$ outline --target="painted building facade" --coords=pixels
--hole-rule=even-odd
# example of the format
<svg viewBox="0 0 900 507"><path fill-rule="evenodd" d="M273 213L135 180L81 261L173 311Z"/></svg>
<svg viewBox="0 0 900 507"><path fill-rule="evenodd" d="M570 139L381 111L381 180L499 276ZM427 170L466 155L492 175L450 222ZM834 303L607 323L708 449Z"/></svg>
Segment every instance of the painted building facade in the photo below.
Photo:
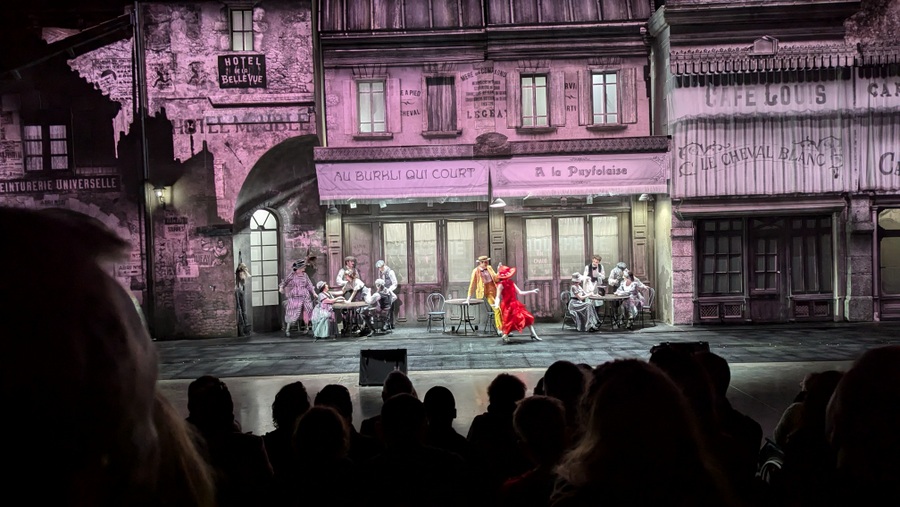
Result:
<svg viewBox="0 0 900 507"><path fill-rule="evenodd" d="M489 254L495 267L499 262L518 267L517 282L522 289L541 288L526 304L540 318L561 318L560 292L568 290L573 272L582 272L592 253L601 254L606 271L624 260L640 279L655 285L662 269L656 256L658 214L652 196L667 193L668 138L651 136L647 67L649 50L642 28L653 11L649 1L508 2L495 0L450 2L408 0L395 2L326 0L319 3L325 142L315 152L320 200L331 209L326 219L330 271L336 274L345 255L357 256L364 281L372 282L376 260L383 259L400 275L401 323L424 320L426 295L437 291L449 297L465 297L477 256ZM506 207L488 206L499 197Z"/></svg>
<svg viewBox="0 0 900 507"><path fill-rule="evenodd" d="M856 45L848 39L844 23L861 8L858 1L786 2L775 5L752 1L696 2L673 0L657 11L649 25L654 38L655 112L659 129L673 137L672 180L673 321L678 324L713 322L868 321L896 316L896 273L889 268L895 247L892 231L897 184L890 168L897 120L891 78L896 62L896 47ZM700 38L695 25L701 19L709 29Z"/></svg>
<svg viewBox="0 0 900 507"><path fill-rule="evenodd" d="M230 336L251 328L262 331L280 327L281 307L277 286L295 259L320 254L324 243L324 218L317 199L311 149L318 144L314 104L311 2L272 0L250 4L238 2L144 3L124 16L127 32L98 48L70 53L69 72L95 101L38 131L24 108L28 95L4 96L4 131L24 131L24 157L20 143L9 150L1 183L5 203L28 207L65 207L97 216L133 243L131 262L117 266L117 275L144 305L155 338ZM246 321L240 326L234 275L239 262L246 263L252 276L245 286ZM29 172L29 144L43 139L45 148L41 171ZM67 152L75 167L57 171L56 166ZM90 138L104 150L86 149L78 136ZM57 132L71 132L74 138L64 145L57 141ZM67 45L68 36L85 37L78 32L63 33L57 44ZM79 198L82 189L91 196Z"/></svg>

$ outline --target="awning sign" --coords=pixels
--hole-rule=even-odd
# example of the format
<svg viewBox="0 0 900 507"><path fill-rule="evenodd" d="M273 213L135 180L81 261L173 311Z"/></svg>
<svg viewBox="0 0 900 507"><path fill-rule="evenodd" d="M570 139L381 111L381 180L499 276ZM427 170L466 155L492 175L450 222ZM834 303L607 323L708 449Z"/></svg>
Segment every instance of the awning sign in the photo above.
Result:
<svg viewBox="0 0 900 507"><path fill-rule="evenodd" d="M456 200L486 200L488 195L488 171L484 161L468 160L447 160L443 161L382 162L318 164L316 169L321 203L325 204L353 202L372 202L403 199L421 200L446 198Z"/></svg>
<svg viewBox="0 0 900 507"><path fill-rule="evenodd" d="M667 153L643 153L639 154L602 154L565 157L526 157L497 161L492 169L493 196L498 197L539 197L602 194L613 195L651 193L667 193L667 179L669 160Z"/></svg>

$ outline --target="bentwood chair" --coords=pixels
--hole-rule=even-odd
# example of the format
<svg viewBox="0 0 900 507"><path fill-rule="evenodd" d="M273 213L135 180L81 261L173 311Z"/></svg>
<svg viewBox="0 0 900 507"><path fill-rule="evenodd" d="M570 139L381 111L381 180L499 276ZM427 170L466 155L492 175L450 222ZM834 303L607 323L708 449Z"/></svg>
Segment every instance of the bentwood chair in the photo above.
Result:
<svg viewBox="0 0 900 507"><path fill-rule="evenodd" d="M655 321L655 315L653 306L655 302L655 290L653 287L645 286L648 294L645 298L645 301L641 308L640 315L640 322L642 329L644 326L644 317L646 314L649 318L652 325Z"/></svg>
<svg viewBox="0 0 900 507"><path fill-rule="evenodd" d="M445 300L444 296L441 294L436 292L430 294L427 298L426 302L428 310L427 315L428 319L427 326L427 331L432 332L432 323L440 322L442 326L442 333L445 329L445 322L446 312L444 308Z"/></svg>

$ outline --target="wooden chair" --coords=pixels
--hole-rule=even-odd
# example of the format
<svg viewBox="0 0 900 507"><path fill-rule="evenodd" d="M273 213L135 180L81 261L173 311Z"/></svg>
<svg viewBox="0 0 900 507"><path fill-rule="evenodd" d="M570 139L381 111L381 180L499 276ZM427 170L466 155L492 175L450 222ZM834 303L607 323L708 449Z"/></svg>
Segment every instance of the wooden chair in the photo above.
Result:
<svg viewBox="0 0 900 507"><path fill-rule="evenodd" d="M432 323L440 321L442 325L442 333L445 329L445 322L446 312L444 308L445 300L444 296L441 294L436 292L428 295L426 302L428 310L427 316L428 318L427 327L427 331L431 333L432 327Z"/></svg>
<svg viewBox="0 0 900 507"><path fill-rule="evenodd" d="M567 322L574 328L578 327L577 326L577 322L574 316L570 311L568 307L571 296L570 291L562 291L560 294L560 300L564 313L564 317L562 323L562 330L565 330Z"/></svg>

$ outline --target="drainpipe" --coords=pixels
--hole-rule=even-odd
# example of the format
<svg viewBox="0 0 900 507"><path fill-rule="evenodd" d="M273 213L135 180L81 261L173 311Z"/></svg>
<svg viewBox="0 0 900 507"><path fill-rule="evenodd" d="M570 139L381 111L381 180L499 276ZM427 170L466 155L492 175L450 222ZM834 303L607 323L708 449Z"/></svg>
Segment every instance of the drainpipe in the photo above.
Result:
<svg viewBox="0 0 900 507"><path fill-rule="evenodd" d="M319 35L319 0L312 0L311 5L312 12L310 16L312 37L311 41L312 47L314 78L313 82L314 90L314 101L316 124L316 131L322 147L328 147L325 119L325 109L326 105L324 87L325 82L324 77L324 66Z"/></svg>
<svg viewBox="0 0 900 507"><path fill-rule="evenodd" d="M872 270L873 274L872 278L873 282L872 291L873 313L873 321L877 322L880 321L880 289L881 285L880 280L880 256L879 233L879 210L875 204L870 201L870 211L871 215L870 219L873 225L872 240L873 244L872 249Z"/></svg>
<svg viewBox="0 0 900 507"><path fill-rule="evenodd" d="M145 280L145 290L144 307L145 315L151 336L155 338L154 331L156 326L155 317L154 247L155 243L154 224L149 209L149 197L148 182L150 178L149 163L149 153L146 132L147 88L143 31L140 1L135 0L132 15L133 37L133 65L134 69L133 102L134 111L133 120L139 121L141 159L140 204L139 220L143 223L144 234L142 249L144 253L143 263Z"/></svg>

